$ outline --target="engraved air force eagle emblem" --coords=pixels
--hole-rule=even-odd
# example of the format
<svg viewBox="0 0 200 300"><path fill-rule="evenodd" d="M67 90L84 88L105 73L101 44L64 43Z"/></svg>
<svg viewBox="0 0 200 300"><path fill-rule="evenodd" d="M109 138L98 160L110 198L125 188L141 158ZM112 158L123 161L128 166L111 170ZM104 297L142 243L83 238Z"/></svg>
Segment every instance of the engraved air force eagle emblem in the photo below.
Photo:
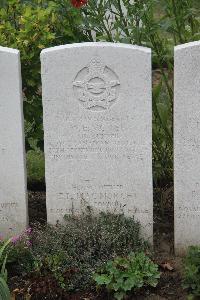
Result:
<svg viewBox="0 0 200 300"><path fill-rule="evenodd" d="M104 65L99 57L95 57L91 59L91 60L88 66L80 70L77 75L73 83L74 90L76 97L83 106L87 109L96 111L101 110L105 110L109 108L116 100L118 96L120 83L118 77L113 70Z"/></svg>

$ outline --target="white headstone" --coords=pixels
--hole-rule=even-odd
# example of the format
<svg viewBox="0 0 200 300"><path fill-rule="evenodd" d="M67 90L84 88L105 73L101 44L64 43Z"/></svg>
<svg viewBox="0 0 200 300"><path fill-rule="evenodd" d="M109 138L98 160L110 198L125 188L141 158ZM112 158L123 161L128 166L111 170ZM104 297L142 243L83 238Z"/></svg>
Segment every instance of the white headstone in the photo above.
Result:
<svg viewBox="0 0 200 300"><path fill-rule="evenodd" d="M24 144L22 102L21 72L20 63L20 56L19 51L12 49L0 47L0 234L4 237L11 236L20 233L27 225L27 211L26 190Z"/></svg>
<svg viewBox="0 0 200 300"><path fill-rule="evenodd" d="M47 213L49 222L54 223L66 214L73 213L79 213L82 208L88 206L98 211L109 211L117 213L123 212L127 215L133 215L141 222L145 236L151 239L153 234L152 168L152 119L151 96L151 50L146 48L121 44L103 43L82 43L51 48L43 50L41 55L42 67L43 99L46 167Z"/></svg>
<svg viewBox="0 0 200 300"><path fill-rule="evenodd" d="M184 254L188 246L193 245L200 244L200 160L200 41L187 44L175 47L175 89L174 112L174 173L175 195L175 203L174 207L175 213L175 249L177 254Z"/></svg>

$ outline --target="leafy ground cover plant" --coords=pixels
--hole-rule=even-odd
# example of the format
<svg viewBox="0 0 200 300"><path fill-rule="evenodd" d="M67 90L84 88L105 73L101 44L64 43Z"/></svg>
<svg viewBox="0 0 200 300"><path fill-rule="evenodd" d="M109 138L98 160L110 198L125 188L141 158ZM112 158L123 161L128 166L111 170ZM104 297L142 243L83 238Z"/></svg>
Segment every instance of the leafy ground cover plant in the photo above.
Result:
<svg viewBox="0 0 200 300"><path fill-rule="evenodd" d="M105 262L118 256L124 256L133 251L141 251L149 248L147 244L140 236L140 225L132 218L128 218L123 215L115 215L107 213L102 213L98 215L94 215L89 211L79 216L66 216L63 224L58 224L55 226L48 225L44 227L37 225L33 230L31 238L31 246L29 250L30 255L28 260L19 255L18 262L21 268L21 272L32 272L36 273L38 277L53 277L62 289L69 291L73 291L90 289L96 287L93 278L93 274L98 268L103 266ZM17 249L18 244L14 245Z"/></svg>
<svg viewBox="0 0 200 300"><path fill-rule="evenodd" d="M185 259L184 260L184 288L188 289L191 294L190 300L191 299L193 299L192 296L196 296L199 297L200 295L200 247L198 246L191 246L190 248L189 246L188 252Z"/></svg>
<svg viewBox="0 0 200 300"><path fill-rule="evenodd" d="M5 251L10 242L10 240L9 240L1 244L0 245L0 263L1 267L0 274L0 299L5 300L10 300L10 293L9 288L7 284L7 272L6 268L7 254L4 254Z"/></svg>
<svg viewBox="0 0 200 300"><path fill-rule="evenodd" d="M136 291L141 288L145 286L150 286L155 287L158 283L158 279L160 278L160 274L158 271L158 265L155 264L142 252L138 253L132 253L126 257L118 257L106 263L102 270L94 275L94 278L98 286L105 286L109 292L114 292L114 296L116 300L121 300L131 291Z"/></svg>
<svg viewBox="0 0 200 300"><path fill-rule="evenodd" d="M32 230L33 229L29 228L25 230L21 233L21 234L13 236L9 241L0 260L0 266L3 265L3 261L6 257L6 265L8 272L8 276L9 278L12 273L12 277L13 276L23 273L23 266L25 265L29 265L31 266L32 258L30 250L32 245L31 238ZM30 272L32 268L30 267L29 272ZM3 241L2 244L3 246Z"/></svg>

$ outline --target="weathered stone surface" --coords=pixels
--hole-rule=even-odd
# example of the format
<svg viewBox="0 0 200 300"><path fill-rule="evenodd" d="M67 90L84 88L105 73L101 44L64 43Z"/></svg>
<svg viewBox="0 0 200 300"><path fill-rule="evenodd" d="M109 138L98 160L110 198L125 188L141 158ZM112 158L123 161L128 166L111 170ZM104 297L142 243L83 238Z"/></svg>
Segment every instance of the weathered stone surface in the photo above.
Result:
<svg viewBox="0 0 200 300"><path fill-rule="evenodd" d="M188 246L193 245L200 244L200 164L200 41L187 44L175 47L175 89L174 112L174 171L175 193L175 249L177 254L183 254L186 250Z"/></svg>
<svg viewBox="0 0 200 300"><path fill-rule="evenodd" d="M152 238L153 209L152 192L152 123L151 96L151 53L149 49L140 47L120 44L102 43L82 43L45 49L41 54L42 68L45 144L46 168L47 204L48 221L54 223L64 215L71 213L79 213L85 206L90 206L95 210L118 212L123 212L128 215L134 215L142 224L144 233L148 238Z"/></svg>
<svg viewBox="0 0 200 300"><path fill-rule="evenodd" d="M19 233L27 226L27 212L26 189L25 169L24 150L23 120L22 105L21 71L20 66L20 56L19 51L12 49L0 47L0 129L0 234L4 237Z"/></svg>

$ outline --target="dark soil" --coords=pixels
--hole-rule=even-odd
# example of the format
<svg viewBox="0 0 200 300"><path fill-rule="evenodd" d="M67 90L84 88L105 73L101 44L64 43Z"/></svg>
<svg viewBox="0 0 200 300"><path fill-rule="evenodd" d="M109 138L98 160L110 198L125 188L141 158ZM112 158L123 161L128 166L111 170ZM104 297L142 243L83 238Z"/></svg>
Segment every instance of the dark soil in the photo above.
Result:
<svg viewBox="0 0 200 300"><path fill-rule="evenodd" d="M39 222L43 224L46 223L47 219L46 210L46 195L45 191L29 191L28 195L28 199L29 217L29 222L30 226L34 223Z"/></svg>
<svg viewBox="0 0 200 300"><path fill-rule="evenodd" d="M161 277L160 281L157 287L153 289L144 289L136 295L130 295L127 300L135 299L140 300L144 299L148 300L181 299L187 299L187 293L182 288L182 278L181 274L182 264L182 259L174 256L174 239L173 234L174 230L173 225L173 188L168 186L163 188L154 189L154 256L155 262L160 265ZM34 274L28 278L14 276L10 281L10 285L14 291L15 300L25 300L29 299L34 300L54 300L58 299L63 300L110 300L114 299L103 291L99 291L98 293L95 291L82 294L78 293L71 295L63 293L58 286L54 278L39 277ZM46 196L44 191L29 191L29 207L30 225L35 222L46 223L46 205L45 200Z"/></svg>

